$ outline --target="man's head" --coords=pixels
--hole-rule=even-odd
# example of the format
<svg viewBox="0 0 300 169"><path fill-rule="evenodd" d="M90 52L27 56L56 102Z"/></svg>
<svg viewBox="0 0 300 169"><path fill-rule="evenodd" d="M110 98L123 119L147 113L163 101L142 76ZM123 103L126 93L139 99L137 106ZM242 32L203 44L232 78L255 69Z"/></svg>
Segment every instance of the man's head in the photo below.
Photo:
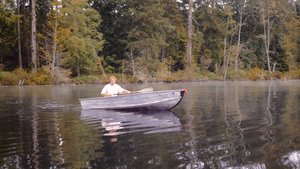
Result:
<svg viewBox="0 0 300 169"><path fill-rule="evenodd" d="M109 81L110 84L112 85L116 83L117 79L115 76L110 76Z"/></svg>

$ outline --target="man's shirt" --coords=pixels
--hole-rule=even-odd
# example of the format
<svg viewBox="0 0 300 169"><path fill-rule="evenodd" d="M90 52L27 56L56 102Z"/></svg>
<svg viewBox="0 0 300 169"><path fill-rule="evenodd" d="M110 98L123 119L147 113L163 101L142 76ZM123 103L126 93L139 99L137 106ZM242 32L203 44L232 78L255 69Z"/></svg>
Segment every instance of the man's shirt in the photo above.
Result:
<svg viewBox="0 0 300 169"><path fill-rule="evenodd" d="M101 92L101 94L105 94L114 95L120 94L125 90L117 84L111 85L112 84L108 84L106 85L105 85Z"/></svg>

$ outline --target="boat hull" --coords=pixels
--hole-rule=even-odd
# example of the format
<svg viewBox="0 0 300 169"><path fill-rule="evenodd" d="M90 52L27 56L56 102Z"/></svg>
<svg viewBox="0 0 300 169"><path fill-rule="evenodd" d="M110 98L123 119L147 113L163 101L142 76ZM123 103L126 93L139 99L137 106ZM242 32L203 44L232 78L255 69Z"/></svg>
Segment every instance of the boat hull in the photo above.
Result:
<svg viewBox="0 0 300 169"><path fill-rule="evenodd" d="M177 90L169 90L149 92L142 93L138 93L123 95L108 97L97 97L91 98L79 99L81 103L82 109L105 109L109 110L110 109L114 110L131 109L137 109L160 110L167 110L171 109L177 105L180 102L184 95L185 90L181 89Z"/></svg>

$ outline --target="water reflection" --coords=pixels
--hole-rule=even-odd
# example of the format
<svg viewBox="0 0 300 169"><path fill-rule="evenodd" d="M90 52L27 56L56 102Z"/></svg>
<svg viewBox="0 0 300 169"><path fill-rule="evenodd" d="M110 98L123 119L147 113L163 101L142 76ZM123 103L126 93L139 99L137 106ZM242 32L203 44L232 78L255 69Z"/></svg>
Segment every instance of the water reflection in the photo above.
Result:
<svg viewBox="0 0 300 169"><path fill-rule="evenodd" d="M289 167L291 169L299 169L300 167L300 151L295 151L290 153L289 153L285 155L281 158L281 161L283 165Z"/></svg>
<svg viewBox="0 0 300 169"><path fill-rule="evenodd" d="M289 141L282 138L287 129L291 132L288 136L297 142L299 135L296 128L289 128L288 126L294 126L297 119L290 119L290 115L297 112L297 110L285 114L286 119L280 116L285 113L287 98L289 96L289 103L299 100L295 94L285 91L283 87L285 85L277 82L270 82L267 84L256 84L252 86L251 83L240 83L232 82L209 86L196 86L198 89L188 89L195 91L190 96L189 102L185 103L183 112L186 113L183 119L183 124L185 130L189 135L189 139L185 145L186 151L176 153L177 158L183 162L182 166L186 166L189 168L257 168L261 169L270 168L282 168L274 161L278 160L278 154L281 149L285 149L282 143ZM292 123L286 127L282 123ZM296 100L290 100L292 98Z"/></svg>
<svg viewBox="0 0 300 169"><path fill-rule="evenodd" d="M299 130L300 118L300 81L294 82L215 82L156 84L151 85L157 90L162 89L188 88L189 92L173 112L129 112L94 110L81 110L78 98L95 96L100 86L42 86L18 88L14 87L0 87L0 168L172 168L185 169L189 168L218 169L296 169L300 168L300 134Z"/></svg>
<svg viewBox="0 0 300 169"><path fill-rule="evenodd" d="M266 168L265 164L254 164L250 165L241 166L227 167L223 169L266 169Z"/></svg>
<svg viewBox="0 0 300 169"><path fill-rule="evenodd" d="M135 112L126 111L100 110L81 110L81 119L88 123L93 123L93 124L97 123L101 124L101 128L105 129L103 136L116 136L124 134L134 133L141 132L145 134L180 131L181 125L179 118L175 116L173 112L167 111L157 111Z"/></svg>

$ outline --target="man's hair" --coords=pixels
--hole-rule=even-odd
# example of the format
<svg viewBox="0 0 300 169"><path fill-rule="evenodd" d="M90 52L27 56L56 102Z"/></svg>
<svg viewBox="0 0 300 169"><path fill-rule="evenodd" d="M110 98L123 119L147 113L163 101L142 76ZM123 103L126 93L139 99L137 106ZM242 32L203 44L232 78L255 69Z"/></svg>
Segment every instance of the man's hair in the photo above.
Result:
<svg viewBox="0 0 300 169"><path fill-rule="evenodd" d="M118 79L114 76L110 76L109 78L109 82L113 79L117 80Z"/></svg>

